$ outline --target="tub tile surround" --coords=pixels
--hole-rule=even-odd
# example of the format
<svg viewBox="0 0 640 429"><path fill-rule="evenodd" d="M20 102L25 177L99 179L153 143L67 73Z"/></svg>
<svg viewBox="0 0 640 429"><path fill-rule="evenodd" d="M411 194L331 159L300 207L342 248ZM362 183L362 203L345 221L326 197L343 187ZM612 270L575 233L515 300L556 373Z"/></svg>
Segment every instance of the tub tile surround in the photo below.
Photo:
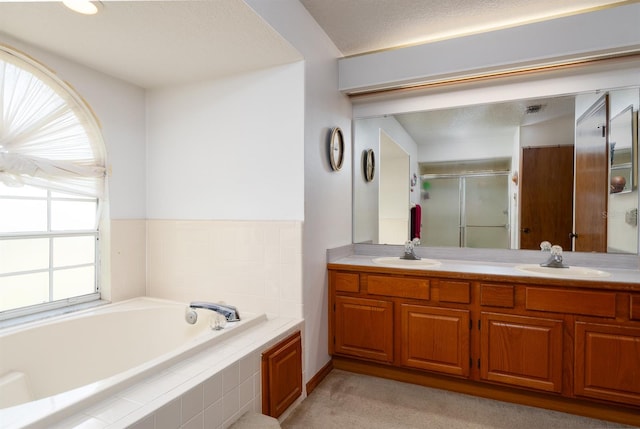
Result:
<svg viewBox="0 0 640 429"><path fill-rule="evenodd" d="M103 288L102 294L104 299L113 302L120 301L146 295L146 220L134 219L128 220L111 220L109 227L110 242L108 278L104 279L110 284L111 288Z"/></svg>
<svg viewBox="0 0 640 429"><path fill-rule="evenodd" d="M303 322L299 319L275 318L236 336L230 338L128 388L52 426L45 427L55 429L84 428L107 428L111 429L129 427L133 429L196 428L228 428L246 411L261 412L262 403L261 386L261 353L297 330L301 330L304 338ZM281 419L287 418L286 412Z"/></svg>
<svg viewBox="0 0 640 429"><path fill-rule="evenodd" d="M185 302L200 300L218 302L222 301L238 307L241 312L266 313L268 317L302 318L302 223L295 221L217 221L195 220L148 220L147 225L147 288L146 295Z"/></svg>

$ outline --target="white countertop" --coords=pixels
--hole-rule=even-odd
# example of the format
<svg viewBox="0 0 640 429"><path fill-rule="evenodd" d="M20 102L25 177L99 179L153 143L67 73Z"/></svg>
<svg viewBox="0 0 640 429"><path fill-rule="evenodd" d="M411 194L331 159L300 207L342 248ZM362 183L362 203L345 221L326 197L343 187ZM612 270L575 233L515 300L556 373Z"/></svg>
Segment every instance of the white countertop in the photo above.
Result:
<svg viewBox="0 0 640 429"><path fill-rule="evenodd" d="M597 267L597 269L607 272L609 276L596 278L549 275L540 273L532 273L520 271L517 267L524 265L532 265L527 263L480 261L428 258L437 260L441 264L415 267L402 267L383 265L373 262L376 258L388 255L364 255L352 254L328 260L331 264L394 269L410 270L421 274L429 272L467 274L494 275L514 277L544 278L557 280L572 281L578 280L587 282L632 284L640 289L640 270L615 268L609 269Z"/></svg>

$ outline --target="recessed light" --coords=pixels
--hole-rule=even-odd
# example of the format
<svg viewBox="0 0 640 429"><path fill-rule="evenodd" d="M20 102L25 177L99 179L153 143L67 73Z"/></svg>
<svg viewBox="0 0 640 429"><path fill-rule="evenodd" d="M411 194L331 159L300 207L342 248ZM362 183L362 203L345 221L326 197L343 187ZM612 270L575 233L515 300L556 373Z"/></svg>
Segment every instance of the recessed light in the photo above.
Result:
<svg viewBox="0 0 640 429"><path fill-rule="evenodd" d="M97 13L99 9L100 2L93 2L89 0L63 0L63 4L70 9L76 12L87 15L93 15Z"/></svg>

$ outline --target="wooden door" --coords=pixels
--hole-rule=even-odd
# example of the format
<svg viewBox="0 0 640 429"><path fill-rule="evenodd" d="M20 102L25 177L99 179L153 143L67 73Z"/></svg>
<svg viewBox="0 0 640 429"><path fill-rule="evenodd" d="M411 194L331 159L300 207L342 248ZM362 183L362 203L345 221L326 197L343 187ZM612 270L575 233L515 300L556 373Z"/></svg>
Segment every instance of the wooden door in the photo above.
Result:
<svg viewBox="0 0 640 429"><path fill-rule="evenodd" d="M382 300L377 300L340 296L335 296L334 353L387 362L393 362L393 302Z"/></svg>
<svg viewBox="0 0 640 429"><path fill-rule="evenodd" d="M575 378L574 389L576 395L619 402L625 404L640 405L640 328L623 326L580 322L576 322L575 343Z"/></svg>
<svg viewBox="0 0 640 429"><path fill-rule="evenodd" d="M566 250L572 250L571 234L573 230L573 203L574 145L568 146L552 146L529 148L524 148L522 152L522 163L520 181L520 249L540 250L539 244L543 241L547 241L559 245Z"/></svg>
<svg viewBox="0 0 640 429"><path fill-rule="evenodd" d="M467 377L469 373L470 346L469 337L469 311L417 305L402 304L401 309L401 337L402 345L401 360L403 365L410 367Z"/></svg>
<svg viewBox="0 0 640 429"><path fill-rule="evenodd" d="M562 320L529 317L495 313L482 313L481 314L481 354L480 371L481 379L551 392L561 392L562 386L562 355L563 343L562 339L563 325Z"/></svg>
<svg viewBox="0 0 640 429"><path fill-rule="evenodd" d="M608 99L606 95L601 98L583 115L577 120L575 150L576 154L575 167L575 221L574 232L576 236L574 246L574 251L591 252L607 252L607 214L609 187L608 180L608 165L607 134L606 130L608 114L607 103Z"/></svg>

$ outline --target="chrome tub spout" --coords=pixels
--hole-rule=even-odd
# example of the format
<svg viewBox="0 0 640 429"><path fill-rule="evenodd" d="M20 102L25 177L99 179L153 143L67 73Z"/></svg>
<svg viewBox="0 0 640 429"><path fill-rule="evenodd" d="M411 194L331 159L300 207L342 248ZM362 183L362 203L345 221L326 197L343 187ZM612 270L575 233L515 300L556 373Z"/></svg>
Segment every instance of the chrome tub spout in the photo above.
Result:
<svg viewBox="0 0 640 429"><path fill-rule="evenodd" d="M218 313L225 317L226 321L231 322L240 321L240 316L238 311L236 307L230 305L196 301L190 303L189 307L189 311L187 312L186 319L188 323L193 324L197 321L197 313L193 310L198 309L205 309L213 311Z"/></svg>

